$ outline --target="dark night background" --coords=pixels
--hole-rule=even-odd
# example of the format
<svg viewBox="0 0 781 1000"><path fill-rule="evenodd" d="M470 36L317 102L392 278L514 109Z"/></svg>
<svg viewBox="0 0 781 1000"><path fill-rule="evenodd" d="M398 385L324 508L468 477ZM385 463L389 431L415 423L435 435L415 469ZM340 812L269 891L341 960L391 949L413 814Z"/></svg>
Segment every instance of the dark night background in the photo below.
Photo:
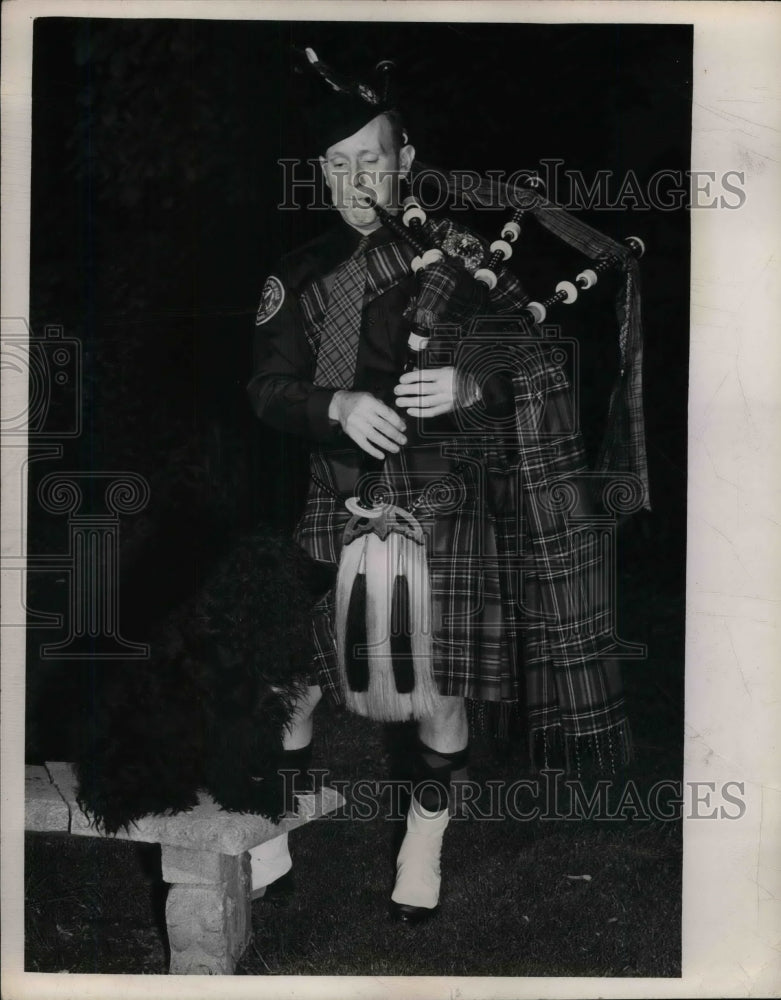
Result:
<svg viewBox="0 0 781 1000"><path fill-rule="evenodd" d="M334 223L329 211L281 212L280 156L307 154L293 140L287 54L290 43L313 46L327 63L365 75L381 57L397 60L411 138L422 161L452 169L534 170L543 159L559 158L590 180L599 169L612 171L614 192L629 169L644 183L656 170L689 168L692 32L687 26L288 23L143 20L49 19L36 21L33 94L31 325L35 337L53 323L83 343L82 434L66 442L62 459L31 464L29 531L30 554L65 553L67 520L44 515L34 500L37 483L47 472L72 470L136 471L148 479L153 493L146 511L122 521L122 632L128 640L147 641L149 628L202 581L212 557L238 532L263 519L291 529L303 500L306 452L303 443L259 426L246 401L253 321L263 281L283 252ZM653 644L657 622L664 619L667 670L653 673L639 664L629 667L630 710L653 690L668 714L662 738L674 744L682 735L689 250L689 217L683 210L583 211L580 216L614 238L639 234L649 248L643 262L646 411L653 514L636 518L623 530L618 579L643 580L644 634L621 637ZM57 630L29 630L27 759L67 759L92 665L39 659L40 644L63 638ZM617 336L608 281L566 314L564 332L581 341L584 432L590 449L598 437L614 366ZM541 298L585 262L530 223L513 265L532 294ZM34 612L64 609L64 579L50 570L29 575L29 605ZM489 236L498 232L505 213L485 212L466 221ZM66 393L52 401L54 416L74 403Z"/></svg>
<svg viewBox="0 0 781 1000"><path fill-rule="evenodd" d="M215 558L260 520L290 531L301 509L306 481L306 445L259 425L247 403L253 323L262 285L282 254L335 222L329 210L278 212L283 192L278 158L312 155L297 139L295 99L289 76L289 46L312 46L327 63L365 78L380 58L395 58L408 127L420 161L450 169L514 172L556 159L590 183L599 171L609 171L613 196L630 170L643 188L657 170L686 171L690 165L692 28L685 26L226 22L221 21L37 19L34 41L30 324L37 339L53 324L81 343L83 371L78 395L72 381L52 392L47 419L63 455L29 463L28 549L31 558L68 557L68 517L44 513L35 494L48 473L137 473L151 485L147 508L120 519L121 631L124 639L146 643L175 606L199 590ZM382 922L392 855L385 823L311 824L294 847L296 875L306 887L282 918L255 913L253 946L244 957L244 974L680 975L680 823L631 821L455 825L447 846L449 917L415 940L388 935ZM631 776L642 788L682 778L689 277L689 211L631 208L578 211L579 216L615 239L639 234L648 247L641 265L645 338L645 399L652 514L634 515L620 528L617 591L618 635L648 647L648 658L625 662L624 680L636 754ZM54 835L27 838L25 960L31 971L164 972L160 860L130 844ZM63 567L28 572L27 761L70 760L102 675L135 663L44 658L40 647L66 639L65 629L39 627L38 612L68 613L68 575ZM590 453L599 440L618 353L613 298L619 283L605 278L572 308L550 315L580 347L581 423ZM316 731L317 764L348 780L388 777L385 736L375 724L322 711ZM534 297L542 298L586 262L530 220L511 264ZM529 774L523 746L497 747L477 739L469 772L478 782ZM494 239L506 212L463 214L466 223ZM78 436L57 438L76 408L83 422ZM340 894L323 860L339 853ZM594 872L591 883L569 881L562 872ZM86 509L99 513L98 493L85 490ZM548 194L566 202L568 189Z"/></svg>

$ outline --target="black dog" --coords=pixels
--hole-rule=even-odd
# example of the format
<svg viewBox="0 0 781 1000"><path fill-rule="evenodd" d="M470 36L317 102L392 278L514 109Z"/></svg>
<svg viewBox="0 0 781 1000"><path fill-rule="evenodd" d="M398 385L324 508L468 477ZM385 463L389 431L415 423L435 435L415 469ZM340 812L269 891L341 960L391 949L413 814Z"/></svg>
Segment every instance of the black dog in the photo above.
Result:
<svg viewBox="0 0 781 1000"><path fill-rule="evenodd" d="M197 595L174 611L153 643L151 659L145 663L127 662L105 671L87 718L81 749L76 763L79 803L104 831L112 834L144 815L179 812L196 805L198 789L206 790L226 810L258 813L276 821L285 811L283 780L277 774L284 730L291 718L294 700L306 684L312 656L310 617L313 605L333 584L333 569L310 558L300 547L276 531L264 528L241 540L217 566Z"/></svg>

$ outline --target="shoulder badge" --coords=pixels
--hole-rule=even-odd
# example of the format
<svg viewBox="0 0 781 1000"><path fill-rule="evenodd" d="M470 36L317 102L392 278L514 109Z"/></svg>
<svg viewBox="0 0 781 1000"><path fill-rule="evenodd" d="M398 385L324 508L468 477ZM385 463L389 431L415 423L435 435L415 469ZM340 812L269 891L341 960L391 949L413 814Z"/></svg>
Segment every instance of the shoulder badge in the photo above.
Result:
<svg viewBox="0 0 781 1000"><path fill-rule="evenodd" d="M284 287L280 279L273 275L268 277L263 287L261 300L256 317L256 326L263 325L273 318L282 306L285 296Z"/></svg>

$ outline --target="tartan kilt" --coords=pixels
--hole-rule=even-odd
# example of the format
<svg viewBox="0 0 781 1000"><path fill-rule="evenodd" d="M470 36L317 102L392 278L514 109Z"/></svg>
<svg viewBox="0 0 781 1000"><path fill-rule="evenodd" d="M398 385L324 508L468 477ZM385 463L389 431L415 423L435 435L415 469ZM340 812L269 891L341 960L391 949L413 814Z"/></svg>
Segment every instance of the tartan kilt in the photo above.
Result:
<svg viewBox="0 0 781 1000"><path fill-rule="evenodd" d="M440 693L485 701L517 701L522 695L520 574L514 561L499 560L497 552L521 552L523 540L519 537L515 490L506 488L512 477L503 477L501 450L489 441L474 441L467 445L450 438L421 445L410 445L396 455L388 455L383 472L372 475L370 493L414 513L424 533L431 588L434 678ZM335 564L339 563L344 529L351 516L344 506L345 499L356 494L361 472L356 451L330 452L314 451L310 459L311 482L305 510L296 530L295 539L316 559ZM312 682L320 685L335 702L342 702L334 626L334 589L313 609L314 655Z"/></svg>

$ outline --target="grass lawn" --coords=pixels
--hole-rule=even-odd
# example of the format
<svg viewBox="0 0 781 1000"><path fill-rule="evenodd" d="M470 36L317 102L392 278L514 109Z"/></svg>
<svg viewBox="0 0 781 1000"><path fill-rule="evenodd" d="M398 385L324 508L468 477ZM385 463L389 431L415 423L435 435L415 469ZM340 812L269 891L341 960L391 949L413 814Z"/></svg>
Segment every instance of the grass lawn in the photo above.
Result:
<svg viewBox="0 0 781 1000"><path fill-rule="evenodd" d="M244 975L672 976L680 975L681 822L626 817L618 820L523 819L501 819L457 818L452 821L444 843L442 909L436 920L413 929L390 922L386 909L392 885L395 847L403 829L403 819L328 817L296 832L291 839L297 890L287 904L258 901L253 906L253 937L237 972ZM167 970L164 936L164 894L158 848L52 834L28 834L26 856L26 969L41 972L161 974ZM637 758L628 774L642 803L655 782L681 780L682 680L681 616L675 583L647 574L640 565L634 575L626 573L621 602L623 636L649 644L649 659L625 667L625 678ZM332 779L384 781L390 774L393 730L320 707L315 740L316 764L328 768ZM531 777L522 746L497 747L482 736L474 742L469 776L484 787L475 809L487 811L485 782ZM614 813L623 785L611 789L610 808Z"/></svg>
<svg viewBox="0 0 781 1000"><path fill-rule="evenodd" d="M396 925L387 918L387 899L392 885L394 846L404 826L400 819L325 819L302 829L291 838L297 891L287 905L256 902L253 907L253 939L238 970L245 975L293 974L338 975L669 976L680 974L680 829L677 821L519 820L516 807L505 819L454 818L444 841L442 910L437 919L417 929ZM164 973L167 967L162 934L164 891L156 848L38 833L27 838L27 968L32 971ZM328 748L340 777L383 780L383 744L376 727L356 718L322 720L320 746ZM490 761L485 752L471 768L473 779L511 780L518 775L513 760ZM638 790L649 784L637 778Z"/></svg>

